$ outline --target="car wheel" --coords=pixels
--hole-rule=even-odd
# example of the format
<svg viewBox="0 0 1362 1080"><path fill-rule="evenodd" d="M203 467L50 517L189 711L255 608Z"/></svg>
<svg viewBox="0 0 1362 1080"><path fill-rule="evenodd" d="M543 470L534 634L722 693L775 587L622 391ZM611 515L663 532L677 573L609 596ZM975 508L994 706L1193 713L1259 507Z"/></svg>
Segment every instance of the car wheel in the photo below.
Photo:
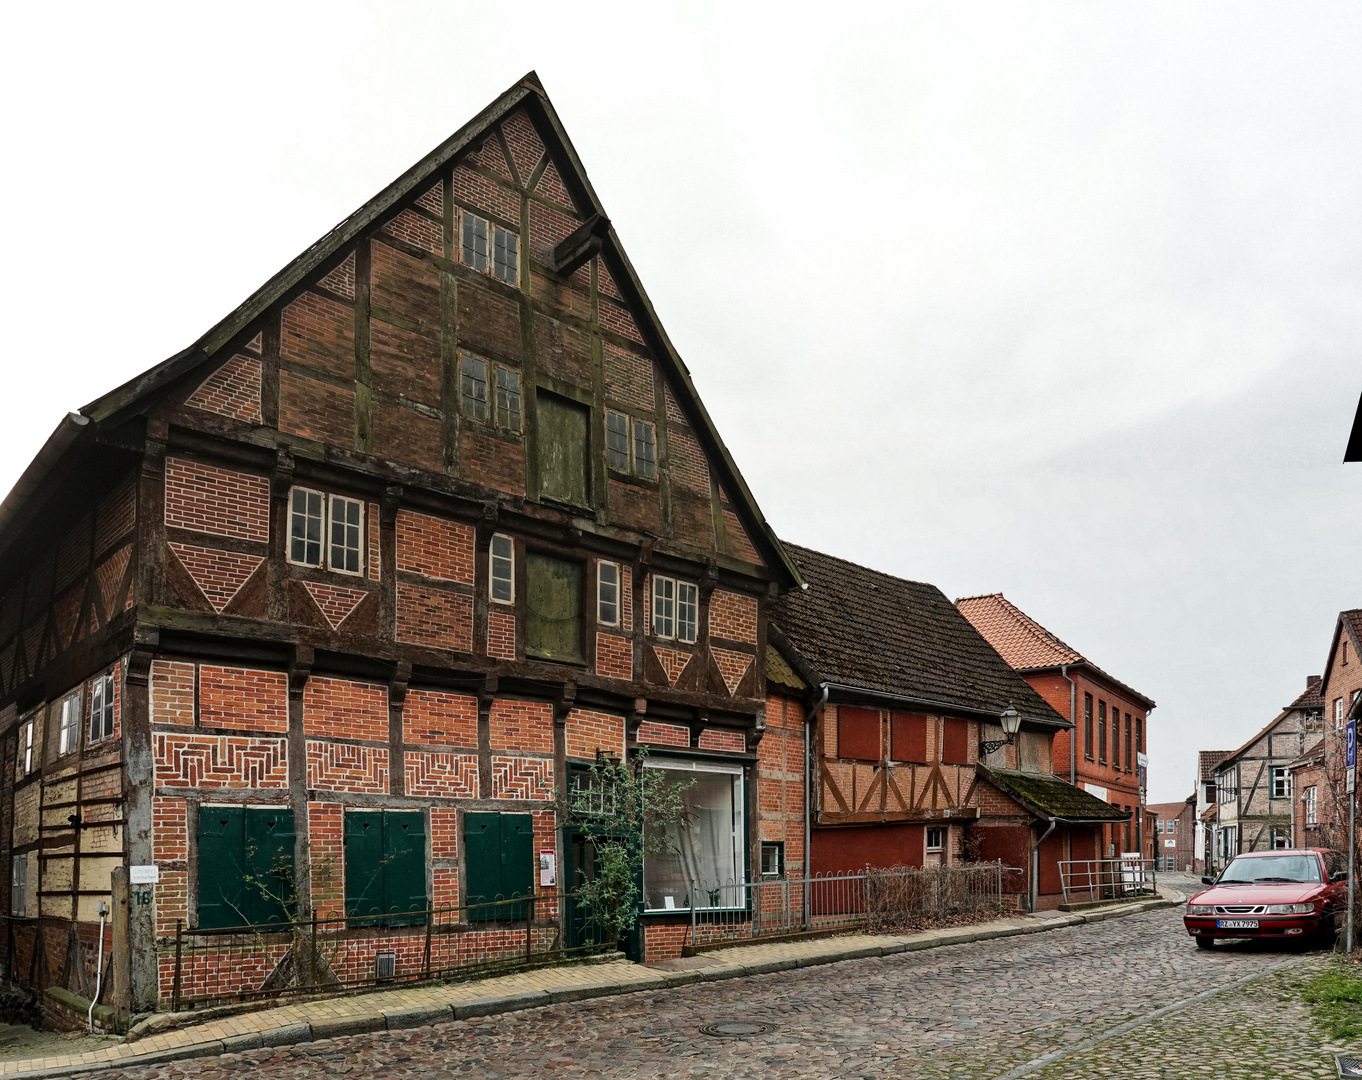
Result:
<svg viewBox="0 0 1362 1080"><path fill-rule="evenodd" d="M1208 935L1204 936L1197 936L1195 939L1197 947L1201 949L1211 949L1214 944L1214 938Z"/></svg>

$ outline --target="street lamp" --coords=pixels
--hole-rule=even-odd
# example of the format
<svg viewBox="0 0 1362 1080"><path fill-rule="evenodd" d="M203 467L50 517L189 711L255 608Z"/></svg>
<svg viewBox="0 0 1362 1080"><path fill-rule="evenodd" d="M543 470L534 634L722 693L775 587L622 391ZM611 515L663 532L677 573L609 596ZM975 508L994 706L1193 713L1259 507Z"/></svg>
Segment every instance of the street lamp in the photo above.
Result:
<svg viewBox="0 0 1362 1080"><path fill-rule="evenodd" d="M985 757L1007 745L1012 745L1020 727L1021 715L1010 702L1007 707L1000 715L1000 721L1003 731L1006 736L1005 740L999 740L981 741L979 745L981 756Z"/></svg>

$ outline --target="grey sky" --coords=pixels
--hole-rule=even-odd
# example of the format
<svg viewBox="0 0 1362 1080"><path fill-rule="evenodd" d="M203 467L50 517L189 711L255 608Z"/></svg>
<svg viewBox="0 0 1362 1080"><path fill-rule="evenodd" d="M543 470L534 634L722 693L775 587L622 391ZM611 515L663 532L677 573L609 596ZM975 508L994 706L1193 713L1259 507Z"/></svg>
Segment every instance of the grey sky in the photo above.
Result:
<svg viewBox="0 0 1362 1080"><path fill-rule="evenodd" d="M3 276L10 326L0 442L0 488L7 490L63 414L188 344L285 263L532 67L538 70L701 393L771 522L787 538L938 585L951 596L999 590L1095 661L1160 702L1150 725L1154 801L1188 794L1195 749L1236 746L1320 671L1336 611L1360 603L1358 467L1339 465L1362 374L1356 359L1362 328L1362 7L1341 4L781 5L518 5L329 2L324 4L26 5L9 13L3 192L12 215Z"/></svg>

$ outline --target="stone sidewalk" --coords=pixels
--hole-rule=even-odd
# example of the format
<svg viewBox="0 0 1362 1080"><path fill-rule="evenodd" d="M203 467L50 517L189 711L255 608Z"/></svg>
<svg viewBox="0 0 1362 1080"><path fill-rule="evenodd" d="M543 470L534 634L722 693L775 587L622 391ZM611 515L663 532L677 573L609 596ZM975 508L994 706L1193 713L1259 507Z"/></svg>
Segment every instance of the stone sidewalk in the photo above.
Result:
<svg viewBox="0 0 1362 1080"><path fill-rule="evenodd" d="M1073 913L1053 912L1015 916L975 925L926 931L901 936L852 934L842 937L757 944L721 949L686 960L644 966L623 960L548 968L473 982L362 993L247 1012L161 1032L132 1042L107 1040L97 1049L55 1056L0 1062L0 1078L72 1075L316 1041L341 1036L416 1027L585 999L745 976L1027 934L1110 919L1180 903L1184 898L1175 890L1160 886L1161 898Z"/></svg>

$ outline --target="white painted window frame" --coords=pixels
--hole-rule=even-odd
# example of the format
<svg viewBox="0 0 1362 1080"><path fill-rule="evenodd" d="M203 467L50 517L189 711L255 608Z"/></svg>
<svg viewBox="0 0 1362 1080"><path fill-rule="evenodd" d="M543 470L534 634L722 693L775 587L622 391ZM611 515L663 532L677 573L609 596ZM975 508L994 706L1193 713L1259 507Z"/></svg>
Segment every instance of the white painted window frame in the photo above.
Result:
<svg viewBox="0 0 1362 1080"><path fill-rule="evenodd" d="M505 534L497 533L492 536L489 546L489 581L488 594L490 602L500 605L513 605L515 601L516 582L515 577L515 550L513 538ZM497 596L497 586L499 582L505 582L508 595L503 597ZM505 569L505 574L499 574L498 569ZM504 545L504 551L499 552L498 547Z"/></svg>

